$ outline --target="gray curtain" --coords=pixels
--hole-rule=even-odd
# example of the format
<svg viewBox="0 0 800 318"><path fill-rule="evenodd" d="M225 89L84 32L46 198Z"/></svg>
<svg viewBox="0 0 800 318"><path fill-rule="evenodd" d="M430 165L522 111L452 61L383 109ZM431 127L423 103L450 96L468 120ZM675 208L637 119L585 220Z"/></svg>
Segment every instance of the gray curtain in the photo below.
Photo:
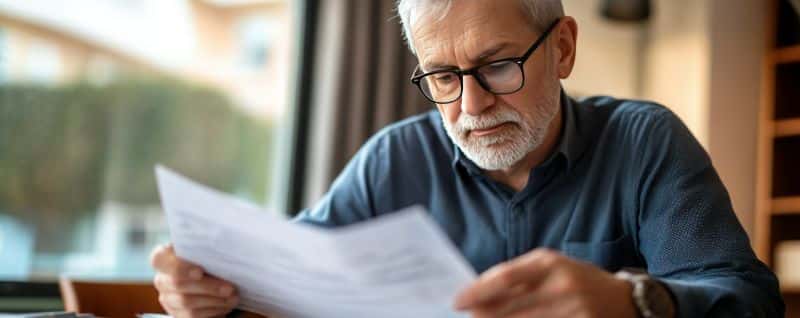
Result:
<svg viewBox="0 0 800 318"><path fill-rule="evenodd" d="M364 142L373 134L386 125L404 118L432 109L432 105L422 97L408 79L416 64L416 59L408 50L403 42L399 20L394 9L394 1L384 0L326 0L320 2L313 72L313 80L309 123L310 139L307 144L303 202L306 207L310 206L324 194L333 180Z"/></svg>

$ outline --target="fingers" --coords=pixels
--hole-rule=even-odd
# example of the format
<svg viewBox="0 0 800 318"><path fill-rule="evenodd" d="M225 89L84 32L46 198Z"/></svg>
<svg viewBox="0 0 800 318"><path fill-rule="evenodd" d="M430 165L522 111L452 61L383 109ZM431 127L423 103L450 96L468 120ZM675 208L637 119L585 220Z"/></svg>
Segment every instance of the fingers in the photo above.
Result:
<svg viewBox="0 0 800 318"><path fill-rule="evenodd" d="M470 313L472 318L497 317L503 317L520 309L532 306L538 297L524 286L517 286L503 296L499 297L492 301L480 304L477 306L470 308Z"/></svg>
<svg viewBox="0 0 800 318"><path fill-rule="evenodd" d="M510 290L519 285L526 285L525 289L531 290L541 283L552 269L560 256L557 252L541 249L531 252L516 259L497 265L485 273L476 281L459 294L455 302L454 307L459 310L464 310L484 303L488 303L500 298L507 297Z"/></svg>
<svg viewBox="0 0 800 318"><path fill-rule="evenodd" d="M187 261L180 259L175 253L171 244L156 247L151 256L151 264L156 271L172 276L179 277L182 279L188 279L197 280L203 277L203 269Z"/></svg>
<svg viewBox="0 0 800 318"><path fill-rule="evenodd" d="M182 310L180 311L170 312L170 316L177 318L198 318L215 317L219 317L225 315L233 309L214 308L206 309Z"/></svg>
<svg viewBox="0 0 800 318"><path fill-rule="evenodd" d="M202 294L195 294L180 292L173 289L165 289L163 288L159 290L159 301L169 314L175 317L208 317L217 316L229 312L235 308L239 301L238 295L232 294L225 296Z"/></svg>
<svg viewBox="0 0 800 318"><path fill-rule="evenodd" d="M154 279L154 285L161 292L194 294L225 297L231 296L235 291L233 285L217 278L204 274L201 268L176 256L172 247L168 245L157 248L153 253L152 260L153 265L158 272Z"/></svg>
<svg viewBox="0 0 800 318"><path fill-rule="evenodd" d="M223 315L235 308L239 300L234 286L228 282L209 275L204 274L202 268L179 258L170 244L155 248L151 256L151 263L157 272L154 278L154 284L159 293L159 301L169 314L175 317L211 317Z"/></svg>
<svg viewBox="0 0 800 318"><path fill-rule="evenodd" d="M570 299L558 301L555 299L546 300L542 299L534 300L533 305L526 307L519 307L511 312L503 315L503 317L510 318L546 317L556 318L561 317L586 317L587 315L583 312L581 310L580 302L573 299Z"/></svg>
<svg viewBox="0 0 800 318"><path fill-rule="evenodd" d="M207 276L199 280L195 280L181 279L174 276L159 273L155 276L154 281L155 286L160 292L171 293L180 293L196 295L201 295L223 297L228 297L234 294L235 290L233 285L225 281L211 276Z"/></svg>
<svg viewBox="0 0 800 318"><path fill-rule="evenodd" d="M481 306L473 308L470 312L472 318L507 317L577 317L578 303L574 297L564 297L556 295L537 293L528 291L509 298L496 300L495 302L488 304L482 304Z"/></svg>
<svg viewBox="0 0 800 318"><path fill-rule="evenodd" d="M211 296L195 295L175 293L164 293L160 295L159 300L164 307L172 309L176 311L183 311L203 309L224 309L231 310L237 305L239 300L238 297L234 296L227 298L217 297Z"/></svg>

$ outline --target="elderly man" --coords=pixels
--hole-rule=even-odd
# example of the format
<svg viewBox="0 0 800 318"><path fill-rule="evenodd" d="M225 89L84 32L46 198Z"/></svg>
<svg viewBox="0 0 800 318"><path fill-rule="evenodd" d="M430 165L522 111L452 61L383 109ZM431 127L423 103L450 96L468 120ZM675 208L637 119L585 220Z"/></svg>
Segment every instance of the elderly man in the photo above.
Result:
<svg viewBox="0 0 800 318"><path fill-rule="evenodd" d="M565 96L559 81L570 76L576 56L577 23L565 15L560 0L399 0L398 8L408 43L420 62L411 82L439 109L392 125L374 136L356 155L318 205L301 213L296 220L322 226L337 226L358 222L416 204L423 204L481 276L454 300L454 307L477 317L666 317L723 316L782 317L784 309L775 276L753 255L747 236L733 213L729 197L708 157L681 121L667 109L654 103L598 97L577 101ZM234 286L204 274L200 268L177 258L169 246L154 251L155 282L166 310L177 317L216 316L230 311L237 303Z"/></svg>

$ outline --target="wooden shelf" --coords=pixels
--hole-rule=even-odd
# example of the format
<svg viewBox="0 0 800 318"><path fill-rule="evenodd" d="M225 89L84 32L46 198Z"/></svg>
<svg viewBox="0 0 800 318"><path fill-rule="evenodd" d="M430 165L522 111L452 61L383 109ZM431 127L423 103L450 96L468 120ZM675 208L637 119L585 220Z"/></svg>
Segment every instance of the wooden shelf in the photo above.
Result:
<svg viewBox="0 0 800 318"><path fill-rule="evenodd" d="M800 77L800 29L797 24L797 17L792 12L790 0L769 0L763 2L767 10L765 37L768 41L763 66L764 74L761 84L762 99L759 120L759 142L756 189L757 199L756 228L756 246L759 257L767 264L773 265L777 245L784 241L800 240L800 184L796 181L800 175L800 109L795 107L800 101L800 92L796 87ZM794 285L780 287L786 306L786 317L800 317L800 286Z"/></svg>
<svg viewBox="0 0 800 318"><path fill-rule="evenodd" d="M794 285L790 286L781 286L781 292L784 294L800 294L800 285Z"/></svg>
<svg viewBox="0 0 800 318"><path fill-rule="evenodd" d="M791 197L786 197L776 198L772 200L772 213L780 215L787 215L796 214L800 215L800 196L795 196Z"/></svg>
<svg viewBox="0 0 800 318"><path fill-rule="evenodd" d="M773 52L773 58L776 64L783 64L787 63L800 62L800 45L795 45L787 47L778 49Z"/></svg>
<svg viewBox="0 0 800 318"><path fill-rule="evenodd" d="M800 119L790 119L788 120L782 120L776 121L775 126L775 137L800 136Z"/></svg>

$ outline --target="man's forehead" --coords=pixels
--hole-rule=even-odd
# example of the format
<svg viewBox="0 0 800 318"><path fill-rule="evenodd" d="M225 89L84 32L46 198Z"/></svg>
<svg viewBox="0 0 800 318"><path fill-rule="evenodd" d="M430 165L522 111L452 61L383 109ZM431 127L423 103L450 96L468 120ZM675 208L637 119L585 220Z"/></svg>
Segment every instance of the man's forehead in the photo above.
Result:
<svg viewBox="0 0 800 318"><path fill-rule="evenodd" d="M513 50L516 46L513 42L500 40L480 43L480 48L472 49L466 51L475 52L466 57L471 64L480 64L492 59L503 52ZM449 61L447 48L441 47L435 48L429 48L423 52L419 53L420 64L424 71L433 71L441 69L447 69L458 68L458 66L452 64L455 62Z"/></svg>
<svg viewBox="0 0 800 318"><path fill-rule="evenodd" d="M455 54L464 54L466 58L477 61L507 49L513 49L526 39L525 33L530 31L530 24L521 11L517 1L456 1L444 16L437 16L432 13L420 19L413 29L412 36L420 63L424 69L428 70L432 67L441 66L449 66Z"/></svg>

